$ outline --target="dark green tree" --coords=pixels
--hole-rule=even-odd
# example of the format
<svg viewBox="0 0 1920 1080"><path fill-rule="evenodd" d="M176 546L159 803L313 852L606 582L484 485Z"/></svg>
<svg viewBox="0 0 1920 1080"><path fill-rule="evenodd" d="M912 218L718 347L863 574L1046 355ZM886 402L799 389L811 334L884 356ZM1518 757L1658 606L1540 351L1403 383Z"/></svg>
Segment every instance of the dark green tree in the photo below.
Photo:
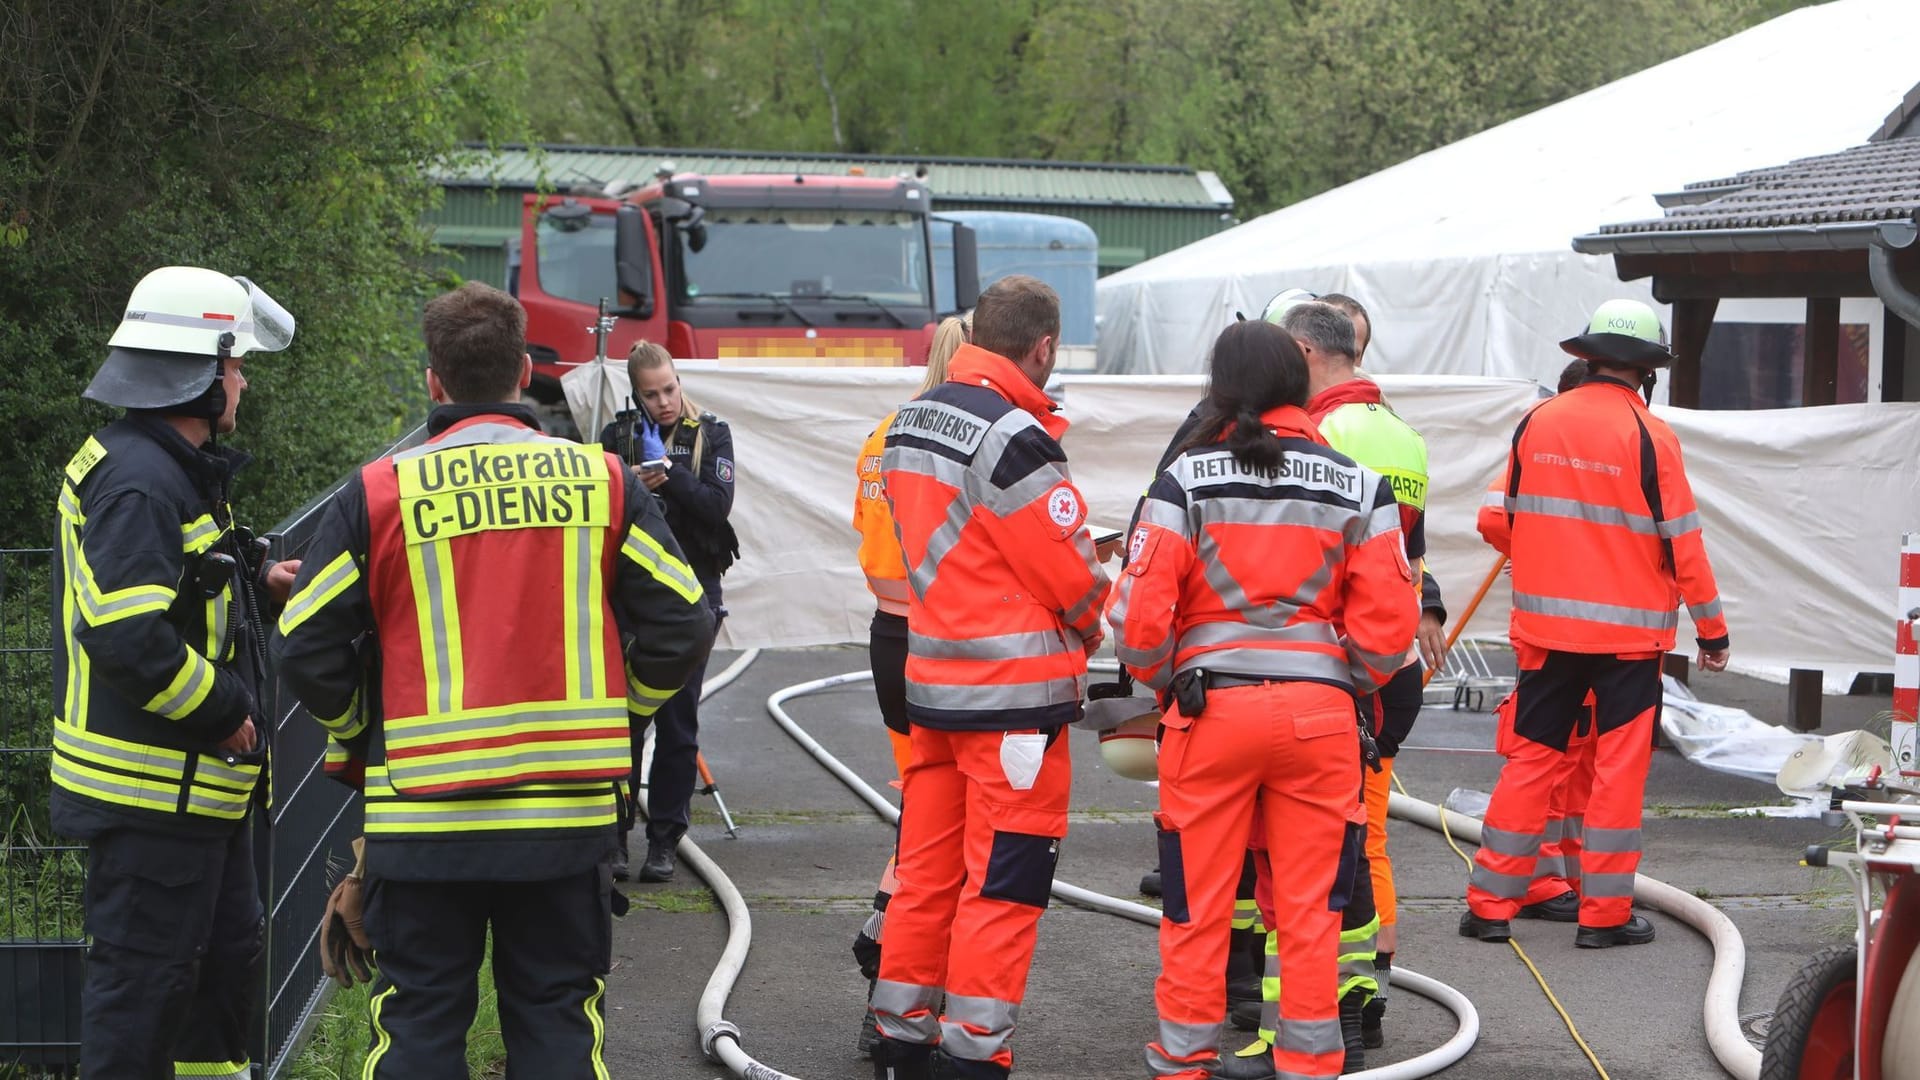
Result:
<svg viewBox="0 0 1920 1080"><path fill-rule="evenodd" d="M202 265L255 279L295 314L300 330L290 351L258 357L233 443L259 456L239 487L242 514L262 526L311 497L422 411L416 321L420 300L434 284L421 269L428 243L419 217L438 195L425 170L473 132L513 135L525 25L539 12L534 0L15 0L0 11L0 243L0 413L18 465L0 476L0 545L45 544L59 469L86 432L110 414L78 400L136 281L155 266Z"/></svg>

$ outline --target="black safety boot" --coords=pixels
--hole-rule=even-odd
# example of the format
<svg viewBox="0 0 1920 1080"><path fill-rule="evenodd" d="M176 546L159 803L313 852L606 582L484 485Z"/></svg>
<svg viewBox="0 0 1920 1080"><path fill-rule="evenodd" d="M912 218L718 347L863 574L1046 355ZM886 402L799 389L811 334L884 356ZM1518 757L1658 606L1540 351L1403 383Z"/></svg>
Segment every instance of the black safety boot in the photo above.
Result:
<svg viewBox="0 0 1920 1080"><path fill-rule="evenodd" d="M1376 1049L1384 1046L1384 1034L1383 1019L1388 997L1384 992L1377 992L1361 1011L1361 1031L1363 1044L1366 1049ZM1378 952L1374 961L1377 981L1383 991L1391 984L1392 953Z"/></svg>
<svg viewBox="0 0 1920 1080"><path fill-rule="evenodd" d="M952 1057L936 1048L932 1056L932 1080L1008 1080L1009 1070L993 1062Z"/></svg>
<svg viewBox="0 0 1920 1080"><path fill-rule="evenodd" d="M871 1058L881 1038L876 1017L869 1007L875 984L870 978L867 999L869 1005L864 1014L857 1043L857 1053L864 1058Z"/></svg>
<svg viewBox="0 0 1920 1080"><path fill-rule="evenodd" d="M674 844L649 841L647 855L638 873L638 881L648 883L660 883L670 881L675 873Z"/></svg>
<svg viewBox="0 0 1920 1080"><path fill-rule="evenodd" d="M1362 1018L1363 1004L1357 992L1344 995L1339 1001L1339 1015L1345 1053L1343 1074L1357 1073L1365 1069L1365 1047L1362 1032Z"/></svg>
<svg viewBox="0 0 1920 1080"><path fill-rule="evenodd" d="M1256 1039L1238 1051L1223 1053L1211 1076L1217 1080L1272 1080L1276 1075L1272 1046L1263 1039Z"/></svg>
<svg viewBox="0 0 1920 1080"><path fill-rule="evenodd" d="M1469 910L1463 913L1459 925L1459 932L1461 936L1476 938L1484 942L1503 943L1509 941L1511 937L1510 921L1506 920L1484 919Z"/></svg>
<svg viewBox="0 0 1920 1080"><path fill-rule="evenodd" d="M1143 875L1139 884L1139 892L1144 895L1152 897L1160 897L1162 893L1160 868L1156 866L1153 870Z"/></svg>
<svg viewBox="0 0 1920 1080"><path fill-rule="evenodd" d="M1618 945L1634 945L1650 943L1655 939L1655 929L1652 923L1643 917L1634 915L1625 923L1612 927L1591 927L1581 924L1576 933L1575 943L1577 947L1591 949L1606 948Z"/></svg>
<svg viewBox="0 0 1920 1080"><path fill-rule="evenodd" d="M911 1043L883 1037L875 1045L872 1055L874 1080L934 1080L932 1060L936 1047L932 1044Z"/></svg>
<svg viewBox="0 0 1920 1080"><path fill-rule="evenodd" d="M1262 997L1262 970L1264 966L1264 943L1265 935L1251 930L1233 929L1230 936L1230 946L1226 970L1226 996L1230 1017L1237 1026L1242 1026L1236 1006L1248 1002L1252 1004L1255 1023L1242 1029L1255 1031Z"/></svg>
<svg viewBox="0 0 1920 1080"><path fill-rule="evenodd" d="M1579 915L1579 898L1578 893L1570 889L1552 899L1522 906L1518 913L1519 917L1566 923L1578 922Z"/></svg>

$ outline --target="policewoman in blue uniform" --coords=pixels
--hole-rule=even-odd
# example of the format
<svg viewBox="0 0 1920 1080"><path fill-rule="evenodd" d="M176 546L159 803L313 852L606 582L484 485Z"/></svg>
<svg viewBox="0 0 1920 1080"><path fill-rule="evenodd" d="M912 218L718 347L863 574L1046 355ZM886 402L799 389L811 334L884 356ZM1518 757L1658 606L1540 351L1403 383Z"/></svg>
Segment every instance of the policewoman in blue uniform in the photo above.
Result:
<svg viewBox="0 0 1920 1080"><path fill-rule="evenodd" d="M619 414L600 436L602 447L625 460L647 490L661 499L671 531L685 553L713 610L716 628L727 613L722 602L721 577L738 556L737 537L730 523L736 473L732 436L727 423L685 399L670 353L658 344L641 341L628 354L628 373L635 407ZM648 778L647 853L637 876L641 882L665 882L675 874L675 848L687 829L697 774L699 696L705 676L704 661L686 682L650 719L656 726L654 754ZM647 720L634 716L632 754L637 772ZM629 875L624 835L614 866L615 876L623 881Z"/></svg>
<svg viewBox="0 0 1920 1080"><path fill-rule="evenodd" d="M273 717L261 710L265 619L287 598L298 562L267 563L228 507L231 478L251 457L216 442L235 429L247 354L285 349L294 333L294 319L248 280L196 267L163 267L140 280L85 397L127 412L88 438L66 466L57 503L53 673L58 701L53 732L51 823L56 832L89 844L84 926L92 936L82 992L80 1075L131 1079L250 1076L249 1029L259 996L264 920L252 854L252 809L267 804L267 749Z"/></svg>

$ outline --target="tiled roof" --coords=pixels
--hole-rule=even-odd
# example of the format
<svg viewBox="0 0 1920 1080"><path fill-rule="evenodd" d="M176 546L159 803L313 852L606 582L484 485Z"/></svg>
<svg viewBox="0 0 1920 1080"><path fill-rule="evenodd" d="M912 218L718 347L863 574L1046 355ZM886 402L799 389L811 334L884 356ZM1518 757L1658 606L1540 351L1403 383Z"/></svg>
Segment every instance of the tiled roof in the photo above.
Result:
<svg viewBox="0 0 1920 1080"><path fill-rule="evenodd" d="M438 180L446 184L533 188L543 180L562 187L573 183L650 182L661 163L671 161L676 172L709 174L772 173L846 174L856 165L875 177L926 167L925 182L940 203L1046 203L1223 210L1232 206L1232 198L1213 174L1181 166L925 157L555 145L533 148L511 144L489 154L482 146L478 160L462 167L441 170Z"/></svg>
<svg viewBox="0 0 1920 1080"><path fill-rule="evenodd" d="M1608 225L1575 241L1576 249L1597 253L1616 250L1619 237L1667 234L1695 234L1708 231L1763 230L1825 231L1882 221L1912 220L1920 209L1920 136L1864 144L1842 151L1742 173L1732 177L1688 184L1683 191L1659 197L1666 211L1662 218Z"/></svg>

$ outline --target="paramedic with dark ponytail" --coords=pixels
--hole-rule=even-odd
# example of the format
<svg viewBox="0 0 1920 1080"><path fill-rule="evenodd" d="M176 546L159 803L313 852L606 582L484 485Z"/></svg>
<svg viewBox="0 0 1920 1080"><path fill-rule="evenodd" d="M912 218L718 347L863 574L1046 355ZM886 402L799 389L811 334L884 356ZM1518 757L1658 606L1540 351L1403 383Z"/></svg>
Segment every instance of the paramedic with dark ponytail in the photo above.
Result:
<svg viewBox="0 0 1920 1080"><path fill-rule="evenodd" d="M1120 661L1168 702L1159 757L1161 866L1164 906L1157 1002L1161 1026L1145 1057L1154 1077L1205 1080L1216 1063L1226 1004L1223 978L1234 895L1257 805L1270 836L1288 838L1266 851L1276 889L1277 947L1282 974L1274 1065L1281 1078L1339 1076L1345 1059L1336 978L1341 911L1357 870L1361 761L1354 698L1391 678L1412 642L1419 614L1394 495L1386 481L1326 446L1305 411L1309 374L1299 349L1285 330L1260 320L1230 325L1215 344L1200 425L1144 499L1108 613Z"/></svg>

